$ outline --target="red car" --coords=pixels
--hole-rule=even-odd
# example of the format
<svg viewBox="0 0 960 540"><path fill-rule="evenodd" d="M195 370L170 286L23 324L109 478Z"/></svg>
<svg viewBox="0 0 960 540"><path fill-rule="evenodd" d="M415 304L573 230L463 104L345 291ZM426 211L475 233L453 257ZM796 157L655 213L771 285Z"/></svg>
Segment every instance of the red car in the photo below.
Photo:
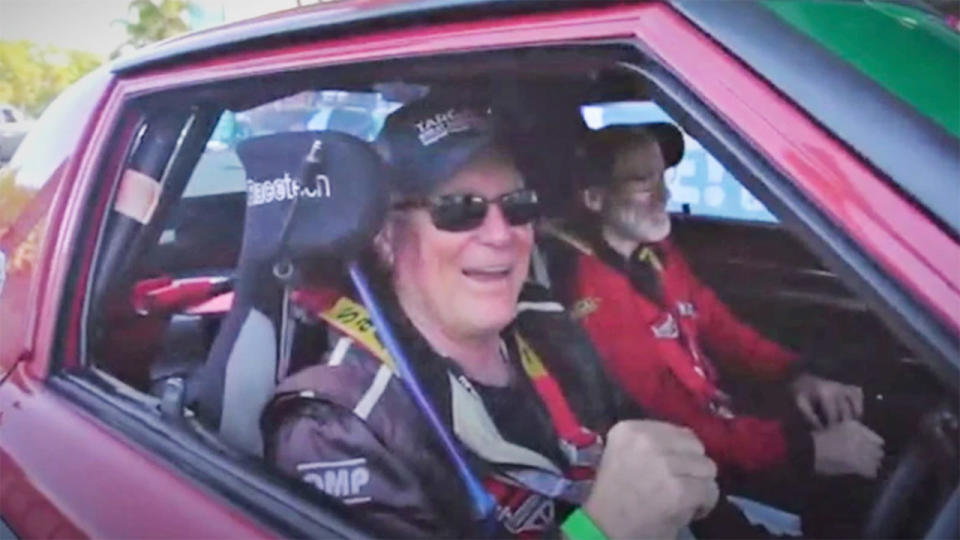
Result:
<svg viewBox="0 0 960 540"><path fill-rule="evenodd" d="M696 270L743 319L794 348L823 352L824 371L861 380L880 398L923 397L922 421L888 440L888 461L861 531L868 536L958 537L958 387L960 363L960 35L920 2L755 1L577 2L352 0L312 6L176 38L89 74L50 105L0 176L0 518L14 537L170 537L363 536L364 520L346 516L337 502L271 470L259 458L259 412L285 366L285 347L317 347L303 340L281 343L290 322L275 308L282 295L269 273L250 278L242 246L252 242L244 211L259 199L289 196L283 186L251 186L233 145L212 137L216 127L243 121L242 137L307 129L311 117L331 103L365 103L366 113L324 125L368 138L387 113L432 91L485 97L507 112L525 176L541 195L550 218L565 219L573 207L578 137L616 104L653 104L686 131L688 154L669 180L676 198L674 237ZM190 386L213 356L243 296L263 306L266 333L247 342L254 364L234 364L216 388ZM217 391L215 415L193 405Z"/></svg>

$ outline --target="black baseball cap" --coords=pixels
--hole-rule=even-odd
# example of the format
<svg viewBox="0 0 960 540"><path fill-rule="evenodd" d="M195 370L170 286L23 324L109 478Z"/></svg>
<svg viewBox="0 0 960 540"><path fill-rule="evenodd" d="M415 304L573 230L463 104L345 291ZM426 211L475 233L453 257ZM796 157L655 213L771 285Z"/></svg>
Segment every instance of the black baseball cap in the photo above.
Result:
<svg viewBox="0 0 960 540"><path fill-rule="evenodd" d="M393 181L395 192L408 196L426 196L444 181L452 176L482 150L495 145L495 131L489 106L473 103L459 103L454 99L447 99L427 97L403 107L388 116L376 144L378 149L394 171Z"/></svg>
<svg viewBox="0 0 960 540"><path fill-rule="evenodd" d="M659 144L666 168L676 166L683 157L685 146L682 132L674 124L665 122L653 122L649 123L611 126L587 134L585 149L589 167L593 174L589 174L588 178L591 184L603 184L610 181L614 156L622 148L638 137L646 135L652 136Z"/></svg>

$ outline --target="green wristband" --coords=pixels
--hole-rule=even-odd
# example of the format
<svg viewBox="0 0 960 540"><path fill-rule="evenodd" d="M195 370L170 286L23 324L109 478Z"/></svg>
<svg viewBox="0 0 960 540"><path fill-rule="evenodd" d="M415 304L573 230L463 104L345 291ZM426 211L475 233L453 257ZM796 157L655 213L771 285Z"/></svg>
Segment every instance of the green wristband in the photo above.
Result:
<svg viewBox="0 0 960 540"><path fill-rule="evenodd" d="M561 525L561 531L571 540L609 540L604 533L582 509L578 508L569 515Z"/></svg>

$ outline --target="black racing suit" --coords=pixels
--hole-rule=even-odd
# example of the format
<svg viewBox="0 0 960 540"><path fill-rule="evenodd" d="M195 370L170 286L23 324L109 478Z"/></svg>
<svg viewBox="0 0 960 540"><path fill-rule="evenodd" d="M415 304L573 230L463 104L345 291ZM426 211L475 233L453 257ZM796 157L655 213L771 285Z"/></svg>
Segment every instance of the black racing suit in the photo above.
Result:
<svg viewBox="0 0 960 540"><path fill-rule="evenodd" d="M409 537L430 536L477 536L482 529L471 514L470 501L459 477L400 380L380 359L347 333L331 331L330 349L322 364L305 368L281 383L262 417L267 460L287 474L300 479L355 510L359 519L380 535ZM581 328L541 289L525 288L517 318L503 334L507 360L513 371L509 388L493 388L471 383L502 438L544 458L566 474L568 466L550 416L519 363L517 351L508 335L517 330L537 353L562 390L571 410L583 426L603 435L616 419L618 406L630 401L617 395L599 367L594 349ZM388 303L388 313L414 367L440 417L454 433L455 364L432 351L397 308L395 300ZM557 501L533 492L523 492L498 510L500 533L556 534L558 525L570 510L583 501L576 495ZM473 470L484 479L503 473L511 465L467 451Z"/></svg>

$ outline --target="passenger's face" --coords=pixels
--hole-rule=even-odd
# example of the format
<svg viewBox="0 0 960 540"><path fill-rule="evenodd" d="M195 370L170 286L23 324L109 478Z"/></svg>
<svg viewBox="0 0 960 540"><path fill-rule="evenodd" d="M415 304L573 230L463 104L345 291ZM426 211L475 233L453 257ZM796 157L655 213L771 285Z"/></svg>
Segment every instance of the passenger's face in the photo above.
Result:
<svg viewBox="0 0 960 540"><path fill-rule="evenodd" d="M394 281L406 309L420 310L419 317L408 313L414 320L426 318L451 338L477 338L499 332L513 320L520 289L527 276L533 240L533 225L512 226L506 221L498 205L490 205L483 223L475 229L461 232L440 231L433 225L428 211L424 209L405 211L405 218L395 224L392 242L394 259ZM522 177L512 164L492 158L470 164L441 186L433 195L476 194L490 200L523 187Z"/></svg>
<svg viewBox="0 0 960 540"><path fill-rule="evenodd" d="M638 242L658 242L667 237L670 231L670 220L666 210L666 205L669 195L664 178L665 164L659 145L652 142L627 147L620 151L615 158L612 170L612 182L606 190L603 202L602 212L604 224L622 236Z"/></svg>

